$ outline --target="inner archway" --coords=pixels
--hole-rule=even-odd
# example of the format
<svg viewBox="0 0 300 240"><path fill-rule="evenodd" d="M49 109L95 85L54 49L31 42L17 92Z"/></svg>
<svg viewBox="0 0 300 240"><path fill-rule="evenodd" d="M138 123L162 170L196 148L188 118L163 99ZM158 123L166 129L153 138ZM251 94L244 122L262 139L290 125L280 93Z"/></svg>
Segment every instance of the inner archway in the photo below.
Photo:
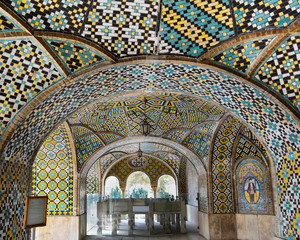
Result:
<svg viewBox="0 0 300 240"><path fill-rule="evenodd" d="M245 141L244 137L239 139L240 133L252 141L258 141L249 129L242 131L243 125L239 120L230 115L226 111L200 99L180 94L169 93L145 94L140 93L135 97L123 96L108 102L98 102L71 116L67 123L73 135L77 156L77 170L82 181L79 188L80 202L77 206L84 217L92 218L84 214L89 214L85 208L86 196L91 186L87 172L96 162L98 166L99 200L108 195L105 189L105 179L110 176L116 176L119 180L120 190L125 198L127 176L136 171L142 169L149 176L154 175L150 185L156 195L159 177L164 174L169 174L174 177L179 190L177 195L189 205L188 219L192 219L195 224L198 217L203 218L204 222L208 222L208 214L215 212L231 212L236 207L233 205L234 189L227 187L234 184L225 174L232 174L230 169L234 167L232 162L225 166L221 161L225 157L229 162L229 156L235 152L235 146L239 146L239 141ZM146 118L150 127L150 136L141 136L140 123L146 121L142 118ZM208 173L214 168L218 169L218 174L212 173L213 185L209 185ZM138 154L140 150L145 161L140 165L135 165ZM193 166L196 175L190 179L187 170L189 166ZM208 232L207 225L198 227L202 236ZM125 112L122 125L116 123L120 117L118 111ZM223 141L222 146L217 146L219 137ZM263 155L268 152L259 144ZM228 143L227 133L231 136L232 141ZM106 117L102 118L104 108ZM131 119L134 123L123 121ZM191 213L195 213L195 217L191 217ZM223 133L223 128L229 130ZM132 119L130 114L135 114ZM107 126L109 121L112 125ZM229 149L227 154L223 154ZM222 192L226 190L226 194Z"/></svg>
<svg viewBox="0 0 300 240"><path fill-rule="evenodd" d="M122 193L120 189L120 186L118 178L114 176L108 176L105 181L105 188L104 197L107 196L111 198L122 198Z"/></svg>
<svg viewBox="0 0 300 240"><path fill-rule="evenodd" d="M179 195L177 195L178 190L176 186L176 183L173 177L169 175L164 175L160 177L158 181L157 196L159 198L168 198L171 196L175 197Z"/></svg>
<svg viewBox="0 0 300 240"><path fill-rule="evenodd" d="M141 198L154 197L154 194L152 189L151 186L150 178L145 173L140 171L137 171L132 173L128 176L126 184L125 197L128 198Z"/></svg>

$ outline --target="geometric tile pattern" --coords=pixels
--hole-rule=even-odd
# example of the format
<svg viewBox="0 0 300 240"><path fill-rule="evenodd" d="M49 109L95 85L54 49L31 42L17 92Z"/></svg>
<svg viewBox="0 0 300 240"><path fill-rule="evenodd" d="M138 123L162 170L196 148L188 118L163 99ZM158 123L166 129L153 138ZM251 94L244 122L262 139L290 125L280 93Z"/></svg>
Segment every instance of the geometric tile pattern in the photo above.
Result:
<svg viewBox="0 0 300 240"><path fill-rule="evenodd" d="M186 176L186 166L188 161L184 156L181 160L179 171L179 175L178 182L179 180L178 186L178 190L180 194L181 194L184 199L187 199L186 193L187 193Z"/></svg>
<svg viewBox="0 0 300 240"><path fill-rule="evenodd" d="M67 67L68 67L69 71L73 73L85 68L89 66L91 66L97 63L104 62L105 58L101 55L90 49L88 49L84 46L79 44L75 44L72 42L57 40L46 39L48 43L51 47L58 55L62 60Z"/></svg>
<svg viewBox="0 0 300 240"><path fill-rule="evenodd" d="M100 175L99 177L100 170L98 164L99 166L99 160L92 165L87 174L86 185L86 194L93 194L100 193L99 188L100 184L99 186Z"/></svg>
<svg viewBox="0 0 300 240"><path fill-rule="evenodd" d="M106 145L119 139L122 138L121 136L113 133L98 133L99 136Z"/></svg>
<svg viewBox="0 0 300 240"><path fill-rule="evenodd" d="M258 139L253 132L246 127L243 127L245 128L241 131L241 135L242 135L250 140L251 140L251 142L255 144L258 149L261 150L261 151L266 159L268 159L268 155L266 150L264 146L261 141L261 140Z"/></svg>
<svg viewBox="0 0 300 240"><path fill-rule="evenodd" d="M190 130L177 129L179 130L175 130L170 132L165 135L163 136L168 139L173 140L180 143L185 137L186 135L189 131Z"/></svg>
<svg viewBox="0 0 300 240"><path fill-rule="evenodd" d="M106 169L115 161L116 161L116 159L112 154L108 154L103 156L98 160L100 163L100 174L99 179L101 180L102 177Z"/></svg>
<svg viewBox="0 0 300 240"><path fill-rule="evenodd" d="M211 122L207 123L203 123L199 125L199 126L195 128L195 131L206 132L208 134L212 135L214 132L215 128L217 125L217 123L215 122Z"/></svg>
<svg viewBox="0 0 300 240"><path fill-rule="evenodd" d="M107 131L126 136L141 135L141 124L145 118L151 126L150 135L154 135L159 136L167 132L172 135L171 129L180 127L185 128L190 128L195 126L203 121L213 118L218 119L224 114L224 111L213 107L200 99L184 96L180 94L154 93L135 97L127 97L113 98L105 102L99 102L91 105L70 117L71 121L87 125L94 130L98 132L102 135L101 131ZM184 130L180 131L182 136L178 135L177 139L185 137L183 136ZM116 139L112 139L108 141L113 141Z"/></svg>
<svg viewBox="0 0 300 240"><path fill-rule="evenodd" d="M176 91L185 94L191 94L211 101L229 110L248 124L262 140L272 154L278 175L281 168L277 166L282 164L283 158L289 156L286 161L293 162L300 151L299 144L300 131L299 126L289 113L266 95L258 90L230 75L210 68L191 64L157 62L142 64L131 64L113 67L95 72L90 76L79 78L65 86L60 88L37 106L19 125L5 147L2 158L8 160L14 157L16 152L20 152L24 163L29 163L37 147L50 131L62 120L88 102L110 95L118 93L124 93L129 91L146 90ZM286 233L287 229L297 229L296 220L284 212L284 207L280 207L280 213L282 232ZM280 195L287 196L293 196L294 190L281 186L279 181L277 190ZM299 171L293 169L294 181L300 185ZM291 204L291 211L296 211L299 205ZM289 151L296 154L289 155Z"/></svg>
<svg viewBox="0 0 300 240"><path fill-rule="evenodd" d="M82 168L86 161L95 151L103 146L103 145L99 140L94 134L91 134L86 136L80 137L75 140L75 144L77 156L77 171L80 172L81 168Z"/></svg>
<svg viewBox="0 0 300 240"><path fill-rule="evenodd" d="M167 163L169 167L173 169L177 177L179 177L179 171L181 159L181 157L177 155L179 154L169 153L170 154L166 155L164 159L162 160Z"/></svg>
<svg viewBox="0 0 300 240"><path fill-rule="evenodd" d="M232 3L235 16L238 34L248 32L255 30L260 30L264 28L281 27L285 27L294 20L296 19L300 12L300 5L299 1L295 0L284 1L276 0L267 0L263 1L257 0L250 1L246 0L233 0Z"/></svg>
<svg viewBox="0 0 300 240"><path fill-rule="evenodd" d="M289 100L294 106L300 110L300 70L299 72L300 64L300 52L299 48L300 44L300 35L293 35L285 40L262 65L256 74L256 78L264 83L272 89L277 92L285 98Z"/></svg>
<svg viewBox="0 0 300 240"><path fill-rule="evenodd" d="M197 153L202 160L208 169L208 151L210 147L211 136L203 133L197 132L193 132L187 136L182 143L184 145L185 145Z"/></svg>
<svg viewBox="0 0 300 240"><path fill-rule="evenodd" d="M10 161L0 161L0 227L0 239L26 239L28 231L23 229L22 230L24 214L25 198L28 192L30 173L31 175L31 167L23 164L22 160L17 153L16 156Z"/></svg>
<svg viewBox="0 0 300 240"><path fill-rule="evenodd" d="M158 160L148 156L144 156L147 160L147 164L145 166L138 170L139 171L146 173L150 180L151 185L157 185L159 177L163 175L169 175L175 178L175 177L167 165ZM117 177L120 183L120 185L122 184L126 185L126 181L129 175L133 172L137 171L137 169L134 169L128 165L128 159L130 159L133 157L129 157L122 160L115 164L110 170L107 175L107 177L112 176L113 176Z"/></svg>
<svg viewBox="0 0 300 240"><path fill-rule="evenodd" d="M233 147L234 142L241 124L241 123L234 118L229 116L224 121L219 129L215 139L214 140L214 144L212 158L212 175L213 207L213 213L234 213L233 202L232 190L231 167L232 165L231 158Z"/></svg>
<svg viewBox="0 0 300 240"><path fill-rule="evenodd" d="M300 149L294 151L290 148L288 148L288 152L278 164L276 172L277 172L278 199L279 203L279 210L281 214L280 219L279 217L281 228L281 236L285 237L289 239L300 239L300 230L299 226L300 222L300 214L299 210L300 202L300 173Z"/></svg>
<svg viewBox="0 0 300 240"><path fill-rule="evenodd" d="M235 159L236 161L241 158L248 156L254 156L260 159L264 159L263 158L261 154L254 146L251 142L242 137L240 137L238 141L238 144L236 148Z"/></svg>
<svg viewBox="0 0 300 240"><path fill-rule="evenodd" d="M158 18L158 1L154 0L137 0L129 1L123 0L119 1L115 0L95 0L88 14L82 35L97 42L106 48L114 54L120 57L128 55L146 54L150 54L154 52L154 46L156 38L156 30Z"/></svg>
<svg viewBox="0 0 300 240"><path fill-rule="evenodd" d="M17 40L0 40L0 135L2 135L6 129L9 123L20 109L36 95L44 89L60 80L62 76L48 57L29 39L19 39Z"/></svg>
<svg viewBox="0 0 300 240"><path fill-rule="evenodd" d="M265 167L258 161L254 160L250 158L242 161L238 166L236 170L236 177L237 205L239 213L262 214L268 214L268 205L269 201L268 198L268 194L267 177Z"/></svg>
<svg viewBox="0 0 300 240"><path fill-rule="evenodd" d="M71 126L71 129L75 139L76 138L77 138L82 136L86 134L90 134L93 132L84 127L80 126Z"/></svg>
<svg viewBox="0 0 300 240"><path fill-rule="evenodd" d="M0 32L5 32L16 31L20 31L22 30L7 17L0 13Z"/></svg>
<svg viewBox="0 0 300 240"><path fill-rule="evenodd" d="M233 24L233 20L231 16L230 6L228 0L210 0L202 2L191 0L192 1L186 0L179 1L171 0L164 0L162 7L162 19L160 29L160 45L159 47L160 53L165 54L169 53L174 54L184 54L197 57L203 52L218 44L222 41L226 40L234 34Z"/></svg>
<svg viewBox="0 0 300 240"><path fill-rule="evenodd" d="M269 45L273 38L264 38L262 39L258 39L249 41L239 44L227 49L220 53L212 57L211 60L215 61L239 71L246 73L251 65L265 48Z"/></svg>
<svg viewBox="0 0 300 240"><path fill-rule="evenodd" d="M74 190L74 178L73 159L71 145L65 125L62 124L46 139L37 154L33 166L32 194L35 196L48 196L47 216L56 215L73 215L74 197L73 198Z"/></svg>
<svg viewBox="0 0 300 240"><path fill-rule="evenodd" d="M5 0L20 15L35 29L48 30L59 30L69 32L79 33L81 27L87 10L92 0L75 0L69 1L65 0L61 1L26 0L25 1L11 0Z"/></svg>

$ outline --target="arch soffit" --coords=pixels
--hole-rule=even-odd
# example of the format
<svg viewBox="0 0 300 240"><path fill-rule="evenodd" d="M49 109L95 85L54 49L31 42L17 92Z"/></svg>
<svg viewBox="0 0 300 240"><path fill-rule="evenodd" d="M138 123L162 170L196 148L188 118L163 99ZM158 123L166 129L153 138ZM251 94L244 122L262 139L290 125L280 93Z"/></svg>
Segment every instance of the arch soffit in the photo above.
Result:
<svg viewBox="0 0 300 240"><path fill-rule="evenodd" d="M297 127L297 125L300 121L297 117L290 112L289 112L285 110L280 107L281 108L281 112L287 116L285 117L292 121L292 125L296 126L296 129L299 129L299 123ZM205 68L208 68L208 70L217 70L220 74L224 73L224 71L220 71L220 69L213 68L209 66L201 64L196 64L196 66L201 66ZM148 63L158 63L162 64L162 63L161 61L151 61ZM263 96L263 98L267 98L270 97L269 94L264 94L266 97ZM292 114L293 119L292 120L288 113ZM214 103L212 104L217 104L217 105L219 104L214 101L210 101ZM241 120L244 122L246 122L246 120L244 119ZM163 63L167 63L168 63L168 61L164 61ZM240 80L242 78L237 78L237 80ZM227 77L231 77L232 74L231 74ZM69 114L69 115L75 112L73 110L73 112ZM189 92L187 95L191 95ZM167 90L166 90L164 91L171 92ZM185 93L183 90L182 93ZM278 103L275 104L278 106ZM183 64L187 64L186 62ZM253 87L251 83L250 85ZM240 119L242 118L236 117ZM249 127L252 128L253 130L253 127ZM144 61L143 64L145 64ZM120 67L122 65L121 63ZM224 107L223 107L223 108L227 109ZM238 113L238 111L235 112ZM173 60L172 63L174 62ZM191 66L193 66L192 64ZM244 79L243 81L245 81ZM195 94L197 94L196 92ZM200 97L201 99L201 96Z"/></svg>
<svg viewBox="0 0 300 240"><path fill-rule="evenodd" d="M93 154L91 158L87 161L80 174L80 178L85 178L89 169L100 157L104 155L108 152L119 146L127 144L146 143L150 142L151 143L156 143L168 146L175 149L183 155L193 164L196 169L198 174L199 174L199 170L196 166L200 163L207 173L207 170L204 163L203 162L197 155L187 148L179 143L175 142L171 140L163 139L159 137L146 136L135 136L133 137L129 137L119 140L116 141L100 149ZM124 158L123 156L122 159Z"/></svg>
<svg viewBox="0 0 300 240"><path fill-rule="evenodd" d="M128 154L119 158L110 165L105 171L102 178L104 180L109 177L108 174L113 167L114 166L121 161L127 158L132 156L136 156L136 153L130 153L132 154ZM178 180L174 171L167 163L158 157L155 156L150 154L144 153L143 156L147 156L159 161L164 165L172 172L173 176L172 176L175 180L176 183ZM148 175L148 174L141 169L135 169L137 170L132 169L134 170L126 177L126 182L127 180L127 179L133 172L140 171ZM159 177L157 180L162 176L163 175L159 175ZM149 175L150 181L151 183L151 179Z"/></svg>
<svg viewBox="0 0 300 240"><path fill-rule="evenodd" d="M122 61L112 63L108 65L104 64L93 66L74 74L70 77L65 78L58 83L46 89L42 94L38 94L34 99L30 100L26 106L22 107L17 116L12 119L2 137L0 141L0 152L2 152L9 139L12 135L16 129L19 124L27 117L29 112L33 111L38 105L49 97L60 89L77 80L77 79L91 75L97 71L101 70L105 70L111 68L128 64L139 63L145 63L145 64L153 62L162 61L166 63L191 64L197 66L204 67L224 73L238 79L254 88L258 89L265 95L270 98L288 112L294 119L300 123L300 113L293 108L285 99L274 93L268 89L264 85L252 80L248 77L240 74L227 67L216 65L214 63L206 61L202 61L198 62L190 58L177 56L143 56L134 58L130 57L122 59Z"/></svg>

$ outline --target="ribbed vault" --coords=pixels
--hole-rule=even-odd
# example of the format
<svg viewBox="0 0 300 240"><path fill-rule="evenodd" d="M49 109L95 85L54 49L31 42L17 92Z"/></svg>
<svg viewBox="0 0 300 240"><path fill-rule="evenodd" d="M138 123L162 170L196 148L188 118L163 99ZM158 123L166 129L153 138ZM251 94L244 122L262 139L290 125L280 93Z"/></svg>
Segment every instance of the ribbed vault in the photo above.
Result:
<svg viewBox="0 0 300 240"><path fill-rule="evenodd" d="M196 139L209 145L221 120L227 122L220 127L226 129L226 124L236 129L243 123L253 130L273 156L277 175L278 197L280 212L281 236L292 239L298 238L296 214L299 204L285 202L281 196L297 199L294 184L299 185L299 147L300 129L299 125L300 83L300 49L300 4L298 0L283 1L235 0L197 1L151 0L133 1L101 0L49 1L27 0L5 0L0 2L0 142L1 162L8 168L17 163L27 167L31 165L40 147L51 132L67 119L73 135L75 146L88 146L85 151L76 150L79 160L77 170L82 169L98 150L124 137L139 135L139 123L146 114L152 126L151 134L164 140L168 139L186 146L193 151L209 166L208 147L200 151L195 147ZM235 116L235 121L220 119L226 110ZM12 179L21 189L22 194L27 191L18 179ZM175 102L168 106L166 96L176 96ZM130 98L135 98L137 108L130 110ZM150 100L143 106L144 97ZM242 138L241 143L249 140ZM181 95L189 96L185 100ZM254 146L251 151L256 154ZM240 148L238 154L244 151Z"/></svg>

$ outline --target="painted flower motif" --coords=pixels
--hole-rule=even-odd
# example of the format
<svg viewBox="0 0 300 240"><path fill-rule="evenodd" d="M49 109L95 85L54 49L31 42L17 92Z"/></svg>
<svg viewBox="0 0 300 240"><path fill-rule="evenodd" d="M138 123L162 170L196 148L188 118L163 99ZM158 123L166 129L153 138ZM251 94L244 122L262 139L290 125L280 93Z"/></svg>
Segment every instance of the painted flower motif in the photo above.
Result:
<svg viewBox="0 0 300 240"><path fill-rule="evenodd" d="M271 141L273 146L276 148L280 147L279 146L279 145L278 141L277 141L273 139Z"/></svg>
<svg viewBox="0 0 300 240"><path fill-rule="evenodd" d="M299 185L295 180L292 188L292 189L294 193L298 195L300 191L300 186Z"/></svg>
<svg viewBox="0 0 300 240"><path fill-rule="evenodd" d="M265 106L263 107L266 113L268 113L273 114L274 112L272 108L267 106Z"/></svg>
<svg viewBox="0 0 300 240"><path fill-rule="evenodd" d="M251 113L250 117L251 121L253 121L258 122L259 121L256 115L252 115Z"/></svg>
<svg viewBox="0 0 300 240"><path fill-rule="evenodd" d="M14 225L11 232L12 236L15 237L16 235L18 230L16 225Z"/></svg>
<svg viewBox="0 0 300 240"><path fill-rule="evenodd" d="M242 101L242 104L246 107L251 108L252 106L250 105L252 104L247 101Z"/></svg>
<svg viewBox="0 0 300 240"><path fill-rule="evenodd" d="M8 208L7 208L4 213L4 216L6 220L8 220L10 216L10 212Z"/></svg>
<svg viewBox="0 0 300 240"><path fill-rule="evenodd" d="M298 142L298 136L294 134L290 134L289 137L290 141L295 142L295 143Z"/></svg>
<svg viewBox="0 0 300 240"><path fill-rule="evenodd" d="M289 175L289 173L285 167L284 168L282 171L282 175L285 181L286 181Z"/></svg>
<svg viewBox="0 0 300 240"><path fill-rule="evenodd" d="M221 90L220 86L216 85L210 87L213 91L218 92L216 91L221 91Z"/></svg>
<svg viewBox="0 0 300 240"><path fill-rule="evenodd" d="M275 130L276 132L277 128L277 125L274 123L270 122L269 125L270 129Z"/></svg>

